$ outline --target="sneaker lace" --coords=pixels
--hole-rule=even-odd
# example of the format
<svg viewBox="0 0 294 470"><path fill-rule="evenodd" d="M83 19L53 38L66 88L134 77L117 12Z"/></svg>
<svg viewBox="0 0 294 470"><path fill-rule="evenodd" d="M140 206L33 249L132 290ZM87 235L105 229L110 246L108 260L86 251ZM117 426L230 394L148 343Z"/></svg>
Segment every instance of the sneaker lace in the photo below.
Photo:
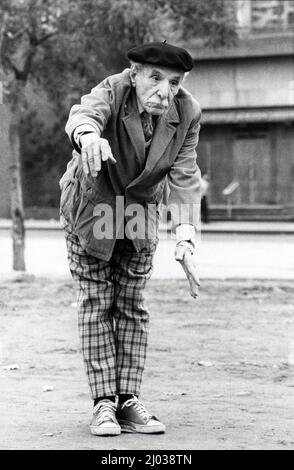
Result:
<svg viewBox="0 0 294 470"><path fill-rule="evenodd" d="M128 407L133 406L138 413L139 415L142 419L147 421L151 419L152 417L152 415L151 415L143 404L143 403L139 401L137 397L135 397L128 400L124 403L124 406Z"/></svg>
<svg viewBox="0 0 294 470"><path fill-rule="evenodd" d="M98 416L96 418L98 425L102 423L107 421L111 421L115 422L116 420L115 416L116 408L115 403L114 403L109 400L107 401L101 401L94 407L93 414Z"/></svg>

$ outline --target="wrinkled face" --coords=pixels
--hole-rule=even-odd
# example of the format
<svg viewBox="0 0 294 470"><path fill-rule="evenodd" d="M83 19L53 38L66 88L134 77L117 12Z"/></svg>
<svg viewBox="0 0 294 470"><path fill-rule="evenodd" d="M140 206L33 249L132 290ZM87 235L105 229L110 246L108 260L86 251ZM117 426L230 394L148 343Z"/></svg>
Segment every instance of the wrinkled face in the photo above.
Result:
<svg viewBox="0 0 294 470"><path fill-rule="evenodd" d="M145 65L138 69L131 69L131 78L132 82L135 87L138 101L147 112L154 115L161 115L166 111L175 95L177 94L184 77L184 72L156 65L143 64Z"/></svg>

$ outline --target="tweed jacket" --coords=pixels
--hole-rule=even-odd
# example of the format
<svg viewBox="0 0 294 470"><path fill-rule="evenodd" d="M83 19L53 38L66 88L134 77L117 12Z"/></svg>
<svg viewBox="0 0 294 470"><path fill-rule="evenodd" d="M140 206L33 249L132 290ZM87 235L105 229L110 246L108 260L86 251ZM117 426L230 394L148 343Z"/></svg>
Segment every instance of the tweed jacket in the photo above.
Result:
<svg viewBox="0 0 294 470"><path fill-rule="evenodd" d="M198 103L187 90L181 87L166 113L159 117L153 136L150 148L146 157L145 141L134 89L131 85L129 69L125 69L123 72L109 77L92 89L91 93L82 97L81 103L72 107L65 129L74 147L73 156L60 182L61 194L61 212L72 225L82 245L87 252L95 256L106 260L110 259L116 239L122 237L126 223L132 218L123 214L122 208L126 208L135 203L143 207L145 220L136 219L137 225L141 227L146 221L148 204L156 206L156 217L149 217L149 223L154 224L153 236L138 236L134 241L135 249L140 252L157 234L158 218L159 212L157 208L161 201L166 181L169 189L168 205L181 206L183 210L172 212L173 228L182 223L196 224L199 219L200 195L200 171L196 162L196 151L199 135L201 111ZM90 175L86 176L82 170L80 150L73 137L74 130L81 124L91 124L100 136L108 140L117 163L103 162L101 170L95 178ZM108 231L106 238L96 237L94 227L103 212L104 223L108 217L112 218L114 229L112 233ZM104 210L106 204L114 210L112 214Z"/></svg>

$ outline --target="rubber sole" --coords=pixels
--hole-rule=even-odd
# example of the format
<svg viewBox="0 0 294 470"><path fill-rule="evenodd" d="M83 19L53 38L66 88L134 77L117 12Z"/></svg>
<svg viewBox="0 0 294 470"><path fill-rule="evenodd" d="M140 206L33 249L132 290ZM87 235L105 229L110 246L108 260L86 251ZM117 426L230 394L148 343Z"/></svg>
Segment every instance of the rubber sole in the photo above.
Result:
<svg viewBox="0 0 294 470"><path fill-rule="evenodd" d="M113 428L103 428L95 426L90 426L90 430L92 435L99 436L116 436L121 434L121 429Z"/></svg>
<svg viewBox="0 0 294 470"><path fill-rule="evenodd" d="M165 433L165 425L161 424L157 426L149 426L141 425L120 420L119 423L121 427L121 432L132 433L153 434L161 434Z"/></svg>

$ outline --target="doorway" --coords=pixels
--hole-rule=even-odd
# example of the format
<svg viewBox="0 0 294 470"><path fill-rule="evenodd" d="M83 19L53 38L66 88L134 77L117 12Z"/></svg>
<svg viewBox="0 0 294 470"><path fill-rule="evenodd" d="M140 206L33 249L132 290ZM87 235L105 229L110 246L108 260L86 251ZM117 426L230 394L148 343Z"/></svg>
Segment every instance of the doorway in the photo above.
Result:
<svg viewBox="0 0 294 470"><path fill-rule="evenodd" d="M257 137L237 136L233 143L233 163L234 179L240 182L240 203L246 205L269 204L272 202L271 191L271 153L270 142L267 136L263 136Z"/></svg>

